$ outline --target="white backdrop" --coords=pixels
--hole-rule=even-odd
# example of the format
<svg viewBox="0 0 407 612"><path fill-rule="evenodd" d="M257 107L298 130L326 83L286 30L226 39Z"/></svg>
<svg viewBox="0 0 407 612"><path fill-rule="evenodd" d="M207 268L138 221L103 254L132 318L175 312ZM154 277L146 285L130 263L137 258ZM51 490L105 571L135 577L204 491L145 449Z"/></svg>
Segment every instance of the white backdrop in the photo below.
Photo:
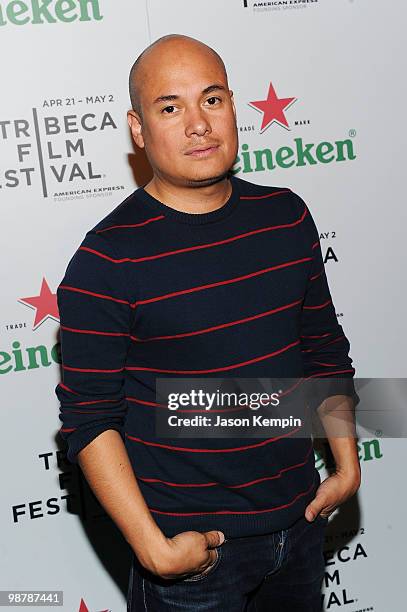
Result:
<svg viewBox="0 0 407 612"><path fill-rule="evenodd" d="M63 447L56 434L61 424L54 389L60 377L56 288L84 233L148 177L142 157L133 149L126 121L128 72L136 56L152 41L167 33L182 33L197 37L215 48L224 58L237 105L240 145L236 170L240 177L258 183L293 188L308 203L320 232L328 277L339 320L351 343L351 353L358 377L405 377L405 324L404 250L402 240L405 123L405 26L407 9L403 0L327 0L254 2L249 0L191 2L187 0L56 1L28 0L24 2L0 1L0 47L3 69L0 108L0 228L5 262L0 269L2 291L0 369L2 420L0 447L2 465L1 488L0 590L64 590L64 612L125 611L129 551L119 532L98 506L77 470L64 460ZM400 612L404 603L405 495L399 470L407 456L404 440L370 438L359 441L363 483L358 495L344 506L328 527L326 545L325 610ZM263 114L252 103L266 100L271 83L278 98L293 98L280 119L262 127ZM318 468L325 474L326 446L315 454Z"/></svg>

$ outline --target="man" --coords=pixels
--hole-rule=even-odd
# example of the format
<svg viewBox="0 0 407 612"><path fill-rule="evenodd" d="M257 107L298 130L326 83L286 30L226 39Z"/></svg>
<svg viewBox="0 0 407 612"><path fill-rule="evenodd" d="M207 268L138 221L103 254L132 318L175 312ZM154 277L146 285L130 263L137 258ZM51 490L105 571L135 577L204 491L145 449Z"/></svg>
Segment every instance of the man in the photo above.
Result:
<svg viewBox="0 0 407 612"><path fill-rule="evenodd" d="M63 380L55 389L61 404L62 436L68 442L68 459L79 464L96 495L134 551L128 594L128 610L220 610L237 612L255 604L257 610L319 611L323 569L322 544L327 515L357 491L361 478L354 437L329 437L337 470L321 484L314 462L311 438L293 437L294 429L281 436L265 435L265 439L207 438L172 439L155 435L155 415L163 408L156 398L156 379L168 377L304 377L341 375L347 383L320 404L327 408L332 398L351 410L354 370L348 353L349 343L337 321L324 270L317 230L304 200L289 189L258 186L230 175L238 147L235 105L224 65L215 50L187 36L171 35L157 40L138 57L130 72L130 94L133 108L127 115L134 142L145 150L153 171L152 181L132 194L88 232L68 266L57 293L60 313ZM259 596L266 575L271 581Z"/></svg>

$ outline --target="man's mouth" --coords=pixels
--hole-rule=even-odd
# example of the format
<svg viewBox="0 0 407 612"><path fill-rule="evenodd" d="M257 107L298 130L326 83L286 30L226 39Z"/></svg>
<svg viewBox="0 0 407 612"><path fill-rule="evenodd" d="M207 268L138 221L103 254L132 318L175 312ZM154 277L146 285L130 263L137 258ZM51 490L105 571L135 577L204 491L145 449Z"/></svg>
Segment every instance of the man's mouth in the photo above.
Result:
<svg viewBox="0 0 407 612"><path fill-rule="evenodd" d="M203 146L199 146L189 150L184 154L194 157L208 157L219 149L219 145L205 145Z"/></svg>

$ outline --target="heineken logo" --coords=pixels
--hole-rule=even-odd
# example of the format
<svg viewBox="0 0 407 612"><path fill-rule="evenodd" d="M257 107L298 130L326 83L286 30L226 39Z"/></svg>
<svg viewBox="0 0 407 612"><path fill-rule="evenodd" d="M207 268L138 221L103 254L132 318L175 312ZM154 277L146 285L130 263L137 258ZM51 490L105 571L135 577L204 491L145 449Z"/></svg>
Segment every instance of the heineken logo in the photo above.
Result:
<svg viewBox="0 0 407 612"><path fill-rule="evenodd" d="M60 342L55 343L53 346L49 347L45 345L39 344L29 347L22 347L20 341L14 341L11 345L11 350L0 350L0 375L6 374L12 372L18 372L35 370L45 367L49 367L54 364L61 364L61 346Z"/></svg>
<svg viewBox="0 0 407 612"><path fill-rule="evenodd" d="M19 302L32 309L35 310L35 314L33 326L33 330L37 329L43 322L49 318L59 322L59 312L57 302L57 294L52 292L44 276L43 278L40 291L38 295L19 298Z"/></svg>
<svg viewBox="0 0 407 612"><path fill-rule="evenodd" d="M245 143L241 145L239 154L232 169L234 173L248 173L266 171L281 168L286 169L294 167L314 166L318 164L325 164L348 161L356 159L354 144L355 130L349 130L347 138L333 141L325 140L318 142L305 142L302 137L294 138L292 143L273 149L265 147L253 150ZM259 124L259 131L261 135L272 126L277 125L291 132L291 126L289 120L291 111L288 111L297 100L294 96L279 97L272 82L269 82L267 95L265 99L256 100L248 103L250 107L262 115ZM309 119L303 117L292 120L294 128L311 124ZM240 126L240 132L256 132L255 124Z"/></svg>
<svg viewBox="0 0 407 612"><path fill-rule="evenodd" d="M272 170L279 168L287 169L293 167L314 166L318 164L326 164L338 162L343 162L356 159L353 140L349 138L332 142L326 141L322 141L318 143L312 142L306 142L300 137L294 139L293 145L289 146L282 146L275 150L268 148L263 148L255 150L251 150L248 144L242 144L241 149L233 167L233 173L248 173Z"/></svg>
<svg viewBox="0 0 407 612"><path fill-rule="evenodd" d="M57 23L57 22L70 23L74 21L90 21L94 20L99 21L104 18L100 11L99 0L32 0L28 3L21 0L13 0L8 2L0 2L0 26L4 26L8 24L19 25L34 24Z"/></svg>
<svg viewBox="0 0 407 612"><path fill-rule="evenodd" d="M290 128L284 111L296 101L296 97L280 98L278 97L272 83L270 81L267 99L249 102L249 105L256 110L261 112L263 115L260 131L261 133L274 123L276 123L285 128Z"/></svg>
<svg viewBox="0 0 407 612"><path fill-rule="evenodd" d="M358 457L360 462L366 462L380 460L383 458L383 453L380 440L377 438L373 438L369 439L366 439L361 442L357 442ZM328 441L323 441L319 438L317 448L314 448L314 452L315 466L318 471L325 469L331 470L335 468L335 463L330 446Z"/></svg>

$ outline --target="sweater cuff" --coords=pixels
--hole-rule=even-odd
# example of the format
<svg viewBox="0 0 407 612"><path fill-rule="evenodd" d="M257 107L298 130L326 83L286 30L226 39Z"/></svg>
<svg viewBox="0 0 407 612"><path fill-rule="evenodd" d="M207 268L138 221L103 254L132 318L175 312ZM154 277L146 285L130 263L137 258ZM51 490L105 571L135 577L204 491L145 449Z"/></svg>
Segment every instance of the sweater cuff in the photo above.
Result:
<svg viewBox="0 0 407 612"><path fill-rule="evenodd" d="M355 388L353 377L346 377L322 378L314 378L309 381L307 396L309 404L312 410L317 410L324 400L335 395L342 395L353 398L354 406L355 407L359 404L360 400Z"/></svg>
<svg viewBox="0 0 407 612"><path fill-rule="evenodd" d="M68 435L62 436L67 445L67 458L70 463L74 464L78 464L78 453L94 439L104 431L111 429L118 431L124 442L124 435L123 426L115 422L111 423L106 423L100 424L91 428L79 428Z"/></svg>

